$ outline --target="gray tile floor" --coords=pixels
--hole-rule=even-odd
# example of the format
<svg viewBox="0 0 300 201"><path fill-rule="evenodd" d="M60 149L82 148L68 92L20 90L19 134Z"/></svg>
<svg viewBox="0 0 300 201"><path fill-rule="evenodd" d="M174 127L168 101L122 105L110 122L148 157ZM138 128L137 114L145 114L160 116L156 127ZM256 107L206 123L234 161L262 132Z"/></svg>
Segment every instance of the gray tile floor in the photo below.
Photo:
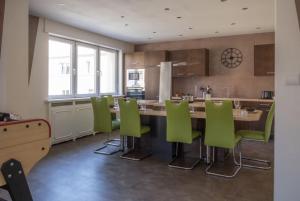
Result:
<svg viewBox="0 0 300 201"><path fill-rule="evenodd" d="M29 184L35 201L148 201L168 201L172 200L185 201L269 201L273 200L273 170L267 171L248 169L242 169L239 175L233 179L226 179L205 175L204 171L205 167L203 163L191 171L187 171L168 168L166 161L160 161L151 157L139 162L120 159L118 154L111 156L93 154L93 150L97 148L103 140L103 135L99 134L98 135L80 139L75 142L64 143L59 145L53 146L49 154L33 169L28 178ZM248 143L243 146L244 153L250 154L273 160L273 142L266 145L254 143Z"/></svg>

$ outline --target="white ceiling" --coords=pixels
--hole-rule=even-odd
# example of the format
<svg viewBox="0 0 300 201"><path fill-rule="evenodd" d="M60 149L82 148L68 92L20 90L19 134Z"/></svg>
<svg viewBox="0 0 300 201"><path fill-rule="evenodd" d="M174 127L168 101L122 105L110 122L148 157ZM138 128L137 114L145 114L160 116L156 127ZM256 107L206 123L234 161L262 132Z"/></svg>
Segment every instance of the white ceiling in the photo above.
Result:
<svg viewBox="0 0 300 201"><path fill-rule="evenodd" d="M29 0L30 4L30 12L35 15L41 16L83 29L137 44L164 41L182 40L208 37L234 35L252 33L270 32L274 30L274 0L228 0L224 2L220 0ZM171 9L165 12L165 8ZM248 8L246 11L241 8ZM180 20L176 17L182 17ZM234 25L230 24L237 23Z"/></svg>

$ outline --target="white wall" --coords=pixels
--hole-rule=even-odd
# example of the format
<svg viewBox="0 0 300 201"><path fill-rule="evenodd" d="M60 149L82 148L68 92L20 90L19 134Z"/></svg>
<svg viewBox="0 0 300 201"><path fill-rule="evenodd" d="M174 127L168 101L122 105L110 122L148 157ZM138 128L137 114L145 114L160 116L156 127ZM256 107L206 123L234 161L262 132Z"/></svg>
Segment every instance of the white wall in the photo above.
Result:
<svg viewBox="0 0 300 201"><path fill-rule="evenodd" d="M48 97L48 41L49 37L48 33L44 32L44 20L40 18L39 21L36 40L36 44L35 46L32 66L30 83L29 84L30 110L30 118L47 118L48 114L47 105L46 101Z"/></svg>
<svg viewBox="0 0 300 201"><path fill-rule="evenodd" d="M29 16L28 0L6 0L4 27L2 42L2 53L0 61L0 112L10 112L18 114L25 118L47 118L48 114L46 101L48 97L48 43L49 33L56 34L78 40L85 41L121 50L123 52L131 52L135 48L132 44L117 40L104 36L82 30L53 21L40 18L39 23L32 67L30 83L28 85L28 14Z"/></svg>
<svg viewBox="0 0 300 201"><path fill-rule="evenodd" d="M28 108L29 101L28 96L29 96L28 91L28 0L7 0L6 2L5 9L2 44L2 53L0 61L0 111L4 111L17 113L26 118L30 116Z"/></svg>
<svg viewBox="0 0 300 201"><path fill-rule="evenodd" d="M276 47L276 59L275 92L276 96L275 133L275 189L274 197L275 201L296 201L300 200L300 193L299 189L300 181L300 101L300 85L290 86L286 85L286 80L295 76L299 77L300 71L300 33L294 0L276 0L277 4L276 7L276 37L275 41Z"/></svg>
<svg viewBox="0 0 300 201"><path fill-rule="evenodd" d="M87 42L93 43L99 45L103 45L117 49L121 50L123 52L129 52L133 51L134 47L132 44L113 39L100 35L82 30L66 25L46 19L40 17L39 22L38 29L35 48L34 53L33 63L29 88L30 100L30 106L29 104L31 118L48 118L48 110L46 101L48 98L48 44L49 34L55 34L72 39Z"/></svg>

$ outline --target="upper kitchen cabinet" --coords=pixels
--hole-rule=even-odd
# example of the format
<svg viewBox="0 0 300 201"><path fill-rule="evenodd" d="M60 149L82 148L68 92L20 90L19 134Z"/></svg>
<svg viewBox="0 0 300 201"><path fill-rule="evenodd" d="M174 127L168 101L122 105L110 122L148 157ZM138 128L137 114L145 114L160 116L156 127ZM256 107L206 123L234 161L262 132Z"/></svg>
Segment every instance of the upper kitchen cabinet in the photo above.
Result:
<svg viewBox="0 0 300 201"><path fill-rule="evenodd" d="M133 53L126 53L125 56L125 68L127 69L144 68L145 66L145 56L144 52L135 52Z"/></svg>
<svg viewBox="0 0 300 201"><path fill-rule="evenodd" d="M160 64L160 62L166 61L166 51L150 51L146 52L139 52L129 53L125 54L125 68L128 69L143 68L154 67Z"/></svg>
<svg viewBox="0 0 300 201"><path fill-rule="evenodd" d="M145 68L158 67L159 64L160 66L160 63L166 61L167 55L166 51L147 51L149 52L145 52L144 55Z"/></svg>
<svg viewBox="0 0 300 201"><path fill-rule="evenodd" d="M275 45L273 44L268 44L264 45L258 45L254 46L254 75L257 76L269 76L274 75L275 69Z"/></svg>
<svg viewBox="0 0 300 201"><path fill-rule="evenodd" d="M170 61L172 61L173 65L173 69L172 71L173 77L178 77L199 76L208 76L209 74L209 50L205 49L194 49L190 50L182 50L170 51L169 56Z"/></svg>

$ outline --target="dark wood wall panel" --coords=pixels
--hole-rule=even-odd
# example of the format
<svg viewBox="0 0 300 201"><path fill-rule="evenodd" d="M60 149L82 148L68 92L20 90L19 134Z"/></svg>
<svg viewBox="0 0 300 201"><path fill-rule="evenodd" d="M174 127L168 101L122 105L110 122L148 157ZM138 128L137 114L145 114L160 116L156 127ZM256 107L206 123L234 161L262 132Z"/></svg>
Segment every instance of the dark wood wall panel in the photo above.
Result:
<svg viewBox="0 0 300 201"><path fill-rule="evenodd" d="M29 55L28 62L28 69L29 67L28 76L28 82L30 82L31 73L33 60L34 54L35 45L36 41L38 25L39 21L39 18L35 16L31 16L30 14L29 19L29 35L28 33L29 41L29 50L28 57Z"/></svg>
<svg viewBox="0 0 300 201"><path fill-rule="evenodd" d="M5 4L5 0L0 0L0 57L1 55L2 40L3 26L4 18Z"/></svg>

